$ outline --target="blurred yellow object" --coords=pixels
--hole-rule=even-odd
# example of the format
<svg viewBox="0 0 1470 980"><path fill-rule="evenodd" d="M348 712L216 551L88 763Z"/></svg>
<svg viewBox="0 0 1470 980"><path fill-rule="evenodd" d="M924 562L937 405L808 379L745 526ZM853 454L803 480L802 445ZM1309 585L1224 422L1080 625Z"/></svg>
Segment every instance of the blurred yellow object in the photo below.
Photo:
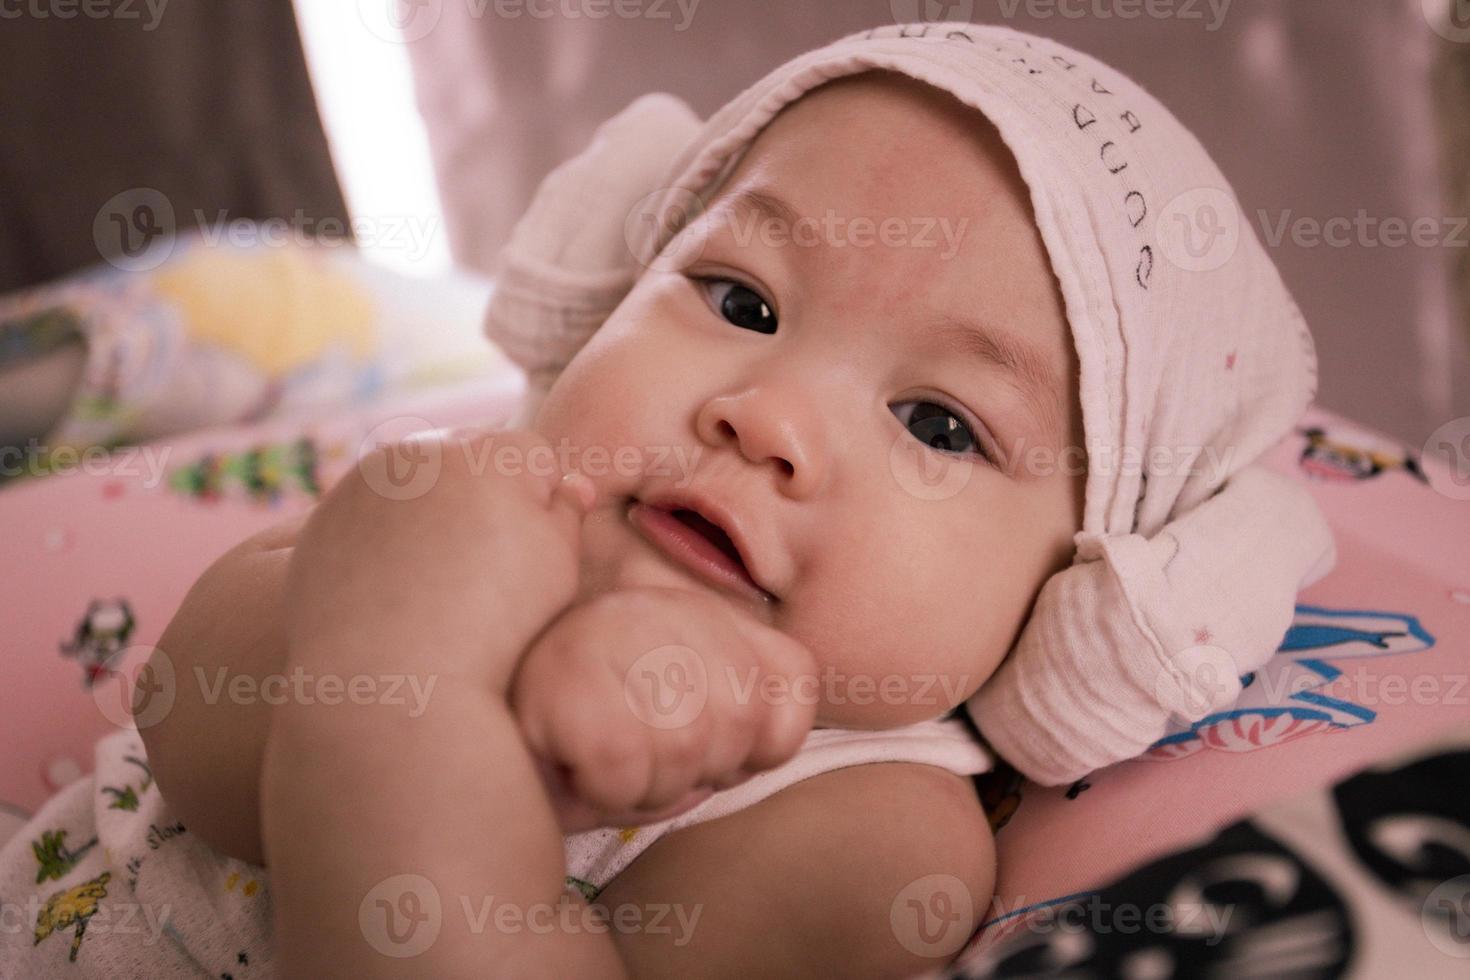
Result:
<svg viewBox="0 0 1470 980"><path fill-rule="evenodd" d="M333 266L329 255L314 249L291 247L236 249L215 247L190 249L178 260L159 269L153 284L158 295L178 305L186 331L192 338L236 353L273 380L317 359L328 348L339 344L361 360L373 356L379 344L374 300L351 277Z"/></svg>

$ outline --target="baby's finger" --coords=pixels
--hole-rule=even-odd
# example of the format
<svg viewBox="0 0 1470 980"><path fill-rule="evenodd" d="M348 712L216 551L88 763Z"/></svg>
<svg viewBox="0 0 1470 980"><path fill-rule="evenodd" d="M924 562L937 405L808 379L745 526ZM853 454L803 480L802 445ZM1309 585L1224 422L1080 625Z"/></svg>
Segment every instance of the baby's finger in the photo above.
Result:
<svg viewBox="0 0 1470 980"><path fill-rule="evenodd" d="M818 704L817 668L815 658L804 644L782 632L763 626L755 630L756 649L764 664L763 674L782 680L777 689L784 691L786 696L770 699L763 704L764 711L757 718L757 728L748 754L743 763L745 770L757 772L780 765L798 750L815 722Z"/></svg>
<svg viewBox="0 0 1470 980"><path fill-rule="evenodd" d="M785 762L798 750L815 723L816 707L808 698L788 697L769 704L743 766L754 773L772 768Z"/></svg>
<svg viewBox="0 0 1470 980"><path fill-rule="evenodd" d="M568 779L577 796L602 811L636 809L644 798L652 781L654 764L651 751L641 733L634 730L599 727L589 717L579 726L562 726L553 738L562 737L554 749L555 757L569 767Z"/></svg>
<svg viewBox="0 0 1470 980"><path fill-rule="evenodd" d="M702 786L688 791L674 803L656 810L638 810L622 813L613 813L601 814L599 822L605 826L641 826L669 819L684 813L707 800L715 790L708 786Z"/></svg>
<svg viewBox="0 0 1470 980"><path fill-rule="evenodd" d="M717 789L723 789L742 782L752 774L746 767L760 724L758 720L754 723L743 721L726 725L725 730L712 741L702 780Z"/></svg>
<svg viewBox="0 0 1470 980"><path fill-rule="evenodd" d="M671 764L666 761L657 761L652 769L649 787L637 804L637 809L644 811L654 811L671 806L682 797L700 786L703 780L703 766L697 762Z"/></svg>
<svg viewBox="0 0 1470 980"><path fill-rule="evenodd" d="M554 487L552 493L552 508L569 508L579 520L592 510L596 500L596 488L589 478L577 471L572 471L563 475Z"/></svg>

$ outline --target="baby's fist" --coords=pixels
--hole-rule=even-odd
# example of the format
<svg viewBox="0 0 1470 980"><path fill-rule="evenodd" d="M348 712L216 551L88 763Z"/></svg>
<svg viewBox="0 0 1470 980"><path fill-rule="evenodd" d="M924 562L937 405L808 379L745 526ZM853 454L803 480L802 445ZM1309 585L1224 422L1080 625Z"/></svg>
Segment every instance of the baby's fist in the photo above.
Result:
<svg viewBox="0 0 1470 980"><path fill-rule="evenodd" d="M815 699L796 696L802 677L815 678L815 663L804 645L710 594L674 588L639 587L600 594L568 608L529 649L512 681L511 702L529 749L539 758L564 830L653 822L682 812L710 795L789 759L801 745L815 718Z"/></svg>

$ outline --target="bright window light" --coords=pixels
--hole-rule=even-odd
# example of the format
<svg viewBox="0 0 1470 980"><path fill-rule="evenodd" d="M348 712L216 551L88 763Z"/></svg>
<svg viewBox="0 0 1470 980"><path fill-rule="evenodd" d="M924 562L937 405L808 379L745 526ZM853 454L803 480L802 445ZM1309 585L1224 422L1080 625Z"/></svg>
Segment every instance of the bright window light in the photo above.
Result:
<svg viewBox="0 0 1470 980"><path fill-rule="evenodd" d="M450 269L450 252L434 175L425 126L415 104L409 58L405 45L370 29L362 17L363 0L294 0L299 28L319 109L340 183L363 256L400 270L428 276ZM390 0L368 0L381 4Z"/></svg>

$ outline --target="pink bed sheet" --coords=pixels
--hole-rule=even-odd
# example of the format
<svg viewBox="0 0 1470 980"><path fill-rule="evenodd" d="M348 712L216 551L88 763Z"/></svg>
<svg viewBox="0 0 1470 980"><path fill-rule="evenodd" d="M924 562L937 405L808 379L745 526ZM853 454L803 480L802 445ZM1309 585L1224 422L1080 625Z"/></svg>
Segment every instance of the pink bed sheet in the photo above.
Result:
<svg viewBox="0 0 1470 980"><path fill-rule="evenodd" d="M217 429L119 450L78 456L58 472L0 487L0 560L5 582L0 652L0 843L7 839L48 796L90 769L93 744L127 717L114 669L129 676L147 657L193 582L216 558L246 537L309 508L366 447L417 429L473 423L505 424L519 403L525 382L509 369L485 379L309 419L300 415L254 426Z"/></svg>

